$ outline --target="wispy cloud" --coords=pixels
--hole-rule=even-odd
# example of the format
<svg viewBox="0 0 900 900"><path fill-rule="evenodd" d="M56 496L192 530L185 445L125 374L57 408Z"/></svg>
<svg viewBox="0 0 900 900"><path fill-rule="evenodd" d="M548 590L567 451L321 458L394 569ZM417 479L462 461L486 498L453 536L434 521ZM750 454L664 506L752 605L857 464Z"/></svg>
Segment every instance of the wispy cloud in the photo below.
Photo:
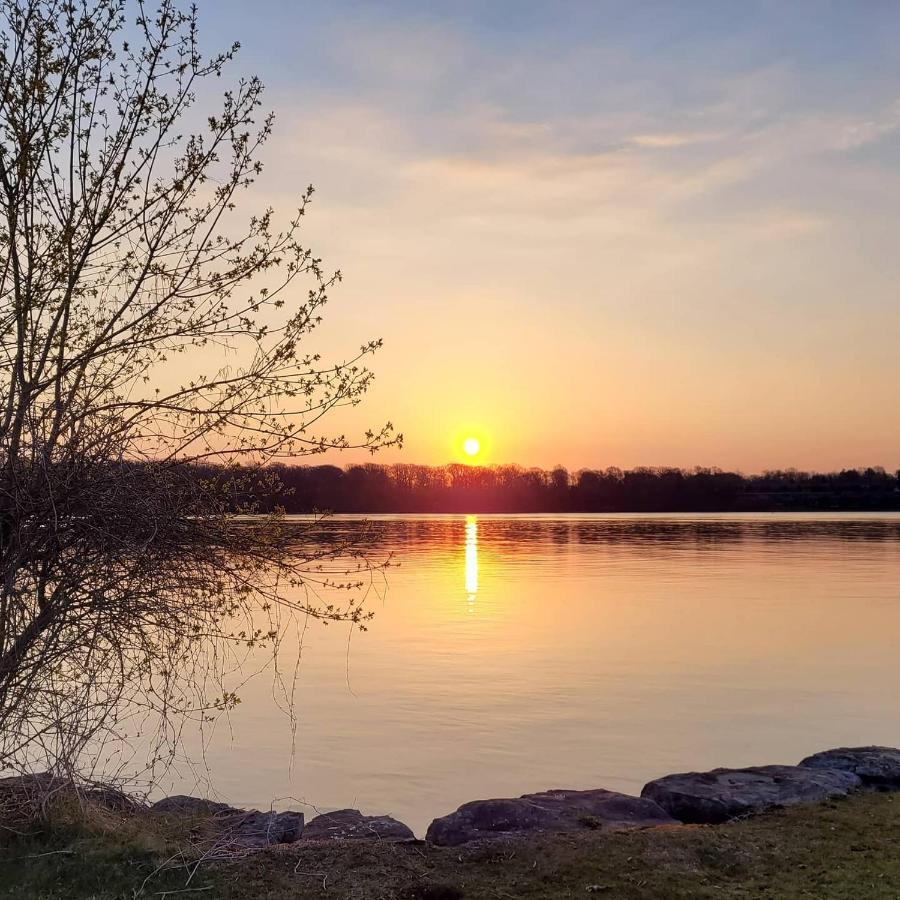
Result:
<svg viewBox="0 0 900 900"><path fill-rule="evenodd" d="M725 135L720 132L696 133L684 132L680 133L674 132L642 134L633 136L630 140L635 146L659 149L677 148L721 140Z"/></svg>

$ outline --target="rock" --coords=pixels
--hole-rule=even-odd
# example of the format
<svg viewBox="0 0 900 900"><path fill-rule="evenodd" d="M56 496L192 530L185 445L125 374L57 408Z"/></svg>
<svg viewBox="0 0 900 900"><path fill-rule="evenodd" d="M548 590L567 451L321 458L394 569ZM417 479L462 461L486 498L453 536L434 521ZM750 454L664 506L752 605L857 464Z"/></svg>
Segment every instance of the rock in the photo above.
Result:
<svg viewBox="0 0 900 900"><path fill-rule="evenodd" d="M56 776L48 772L30 773L8 776L0 778L0 792L21 795L47 795L51 793L67 790L74 790L74 784L71 780Z"/></svg>
<svg viewBox="0 0 900 900"><path fill-rule="evenodd" d="M816 769L791 766L771 765L738 769L719 768L709 772L674 774L650 782L643 788L641 796L654 801L675 818L687 823L718 823L756 811L803 802L816 802L835 796L842 796L860 786L860 780L854 773L832 769Z"/></svg>
<svg viewBox="0 0 900 900"><path fill-rule="evenodd" d="M138 800L115 788L109 787L88 788L84 793L85 798L94 805L113 811L131 813L147 807Z"/></svg>
<svg viewBox="0 0 900 900"><path fill-rule="evenodd" d="M375 839L391 841L413 840L415 836L410 828L401 822L389 816L366 816L354 809L345 809L319 815L306 824L303 834L303 840L342 840Z"/></svg>
<svg viewBox="0 0 900 900"><path fill-rule="evenodd" d="M600 789L583 791L557 790L525 795L515 799L496 799L469 802L459 807L456 812L434 820L428 828L426 840L436 845L454 846L474 839L539 831L559 832L601 827L628 828L673 824L674 820L652 800L638 798Z"/></svg>
<svg viewBox="0 0 900 900"><path fill-rule="evenodd" d="M156 812L183 815L211 816L222 828L221 837L235 845L243 847L262 847L271 845L293 843L301 838L304 827L304 813L289 811L279 813L274 811L244 810L210 800L183 795L175 795L158 800L150 809Z"/></svg>
<svg viewBox="0 0 900 900"><path fill-rule="evenodd" d="M293 843L301 838L304 828L304 813L289 811L280 813L250 810L239 812L225 818L226 828L224 835L234 844L243 847L263 847L272 845Z"/></svg>
<svg viewBox="0 0 900 900"><path fill-rule="evenodd" d="M210 815L237 814L243 811L223 803L219 803L211 800L184 795L173 795L161 799L151 805L151 810L156 812L186 815Z"/></svg>
<svg viewBox="0 0 900 900"><path fill-rule="evenodd" d="M884 787L900 788L900 749L880 746L868 746L852 748L838 748L819 752L802 760L799 764L802 767L817 769L835 769L855 774L866 784Z"/></svg>

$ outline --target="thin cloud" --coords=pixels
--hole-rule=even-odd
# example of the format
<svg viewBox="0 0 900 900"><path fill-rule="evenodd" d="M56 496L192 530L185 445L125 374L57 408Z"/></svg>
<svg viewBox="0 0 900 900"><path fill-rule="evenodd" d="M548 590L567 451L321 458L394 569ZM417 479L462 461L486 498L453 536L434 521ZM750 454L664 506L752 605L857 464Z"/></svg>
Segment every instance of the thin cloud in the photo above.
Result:
<svg viewBox="0 0 900 900"><path fill-rule="evenodd" d="M677 148L722 140L726 135L722 132L711 132L707 133L663 133L634 135L629 142L636 146L657 149Z"/></svg>

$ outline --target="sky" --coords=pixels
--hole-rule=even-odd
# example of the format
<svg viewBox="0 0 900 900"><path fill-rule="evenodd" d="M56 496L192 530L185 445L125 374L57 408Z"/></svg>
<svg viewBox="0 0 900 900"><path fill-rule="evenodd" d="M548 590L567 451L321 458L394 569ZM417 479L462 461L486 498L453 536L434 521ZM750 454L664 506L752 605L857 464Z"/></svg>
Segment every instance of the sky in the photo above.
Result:
<svg viewBox="0 0 900 900"><path fill-rule="evenodd" d="M900 6L892 2L497 2L298 2L290 0L199 0L202 36L210 49L239 39L243 46L231 72L261 75L277 119L256 198L287 212L307 182L317 187L304 238L345 279L333 293L314 346L332 356L350 352L371 337L385 339L372 363L377 378L362 408L334 419L333 428L354 433L389 419L405 434L404 448L382 452L373 461L439 464L458 459L467 435L482 440L482 462L546 466L714 465L749 472L788 467L826 469L869 465L900 466L900 417L896 413L900 301ZM352 452L328 461L360 462Z"/></svg>

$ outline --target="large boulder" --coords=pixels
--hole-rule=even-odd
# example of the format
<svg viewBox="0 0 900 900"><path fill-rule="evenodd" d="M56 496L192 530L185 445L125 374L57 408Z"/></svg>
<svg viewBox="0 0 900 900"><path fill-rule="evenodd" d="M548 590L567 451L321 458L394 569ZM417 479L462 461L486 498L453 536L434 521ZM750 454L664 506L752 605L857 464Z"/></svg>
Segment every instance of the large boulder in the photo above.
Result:
<svg viewBox="0 0 900 900"><path fill-rule="evenodd" d="M426 840L436 845L455 846L478 838L515 835L537 831L561 832L600 827L617 828L640 828L674 823L673 819L653 801L625 795L601 789L583 791L556 790L524 795L518 798L474 801L462 805L454 813L435 819L427 829Z"/></svg>
<svg viewBox="0 0 900 900"><path fill-rule="evenodd" d="M853 773L861 779L863 783L883 787L900 788L900 749L880 746L867 746L851 748L837 748L816 753L802 760L799 765L803 767L818 769L835 769Z"/></svg>
<svg viewBox="0 0 900 900"><path fill-rule="evenodd" d="M792 766L771 765L736 769L719 768L708 772L675 774L651 781L642 789L641 796L654 801L676 819L686 823L718 823L757 811L804 802L817 802L831 797L844 795L860 786L861 780L854 773L832 769L816 769Z"/></svg>
<svg viewBox="0 0 900 900"><path fill-rule="evenodd" d="M396 841L411 840L415 837L411 829L403 823L389 816L366 816L356 809L345 809L319 815L311 820L303 830L303 840L343 840L376 839L386 841Z"/></svg>

